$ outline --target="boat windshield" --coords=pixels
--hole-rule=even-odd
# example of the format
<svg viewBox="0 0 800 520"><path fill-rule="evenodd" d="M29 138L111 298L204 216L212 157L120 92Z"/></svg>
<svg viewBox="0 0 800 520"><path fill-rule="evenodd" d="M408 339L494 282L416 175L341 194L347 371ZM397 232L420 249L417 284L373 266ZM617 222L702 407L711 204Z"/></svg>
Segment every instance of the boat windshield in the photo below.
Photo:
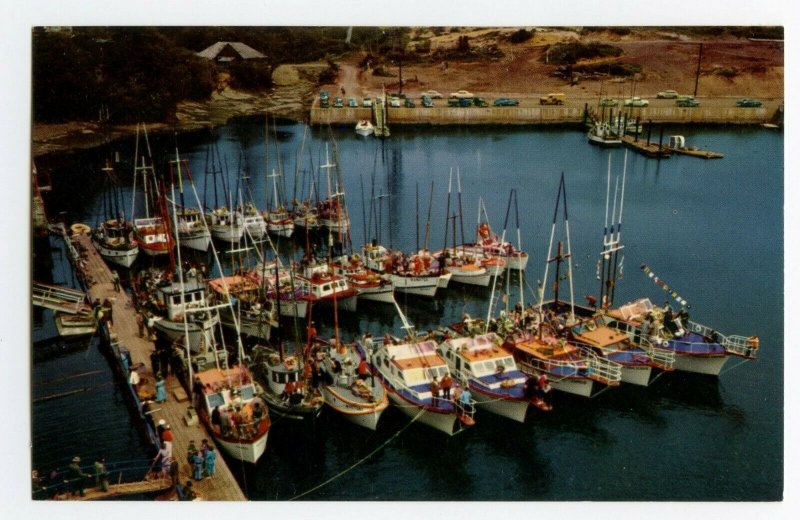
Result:
<svg viewBox="0 0 800 520"><path fill-rule="evenodd" d="M497 358L479 362L473 362L472 365L473 374L477 377L481 377L491 375L497 373L499 367L503 367L502 370L507 371L516 369L514 361L510 355L506 357Z"/></svg>

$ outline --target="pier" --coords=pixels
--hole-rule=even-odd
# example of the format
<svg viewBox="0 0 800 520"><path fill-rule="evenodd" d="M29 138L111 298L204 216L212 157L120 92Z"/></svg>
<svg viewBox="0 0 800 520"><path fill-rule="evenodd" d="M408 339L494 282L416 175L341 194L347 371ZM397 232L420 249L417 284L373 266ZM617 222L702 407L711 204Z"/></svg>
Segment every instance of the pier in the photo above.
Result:
<svg viewBox="0 0 800 520"><path fill-rule="evenodd" d="M90 299L111 302L113 321L108 325L108 335L115 355L123 345L130 354L132 368L136 369L140 377L139 387L144 387L147 393L155 394L155 378L150 365L150 354L155 348L151 340L139 336L135 307L131 298L124 290L115 291L110 270L91 242L89 235L80 234L70 237L64 234L64 239L72 243L79 259L75 264L79 277L85 279ZM173 463L178 464L180 483L190 479L193 473L186 456L189 442L193 441L198 448L204 438L221 454L221 448L215 444L212 436L207 432L194 414L190 415L191 401L179 380L173 374L164 378L168 397L165 403L153 403L148 412L154 424L163 418L173 431ZM218 455L214 477L205 477L202 481L193 481L193 489L203 500L216 501L243 501L247 499L223 458ZM126 381L123 385L131 391L134 402L139 403L139 396ZM117 367L127 376L125 368L119 363ZM145 414L140 411L142 421L147 424Z"/></svg>

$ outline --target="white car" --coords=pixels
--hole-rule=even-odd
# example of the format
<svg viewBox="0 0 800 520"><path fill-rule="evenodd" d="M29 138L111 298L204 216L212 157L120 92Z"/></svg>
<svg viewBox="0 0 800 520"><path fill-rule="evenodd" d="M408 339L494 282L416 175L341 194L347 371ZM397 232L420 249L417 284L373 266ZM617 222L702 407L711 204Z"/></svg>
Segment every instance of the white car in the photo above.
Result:
<svg viewBox="0 0 800 520"><path fill-rule="evenodd" d="M389 106L392 107L401 107L401 100L397 97L391 97L389 100Z"/></svg>
<svg viewBox="0 0 800 520"><path fill-rule="evenodd" d="M465 90L459 90L459 91L451 93L450 94L450 98L465 99L463 98L470 99L474 97L474 95L473 94Z"/></svg>
<svg viewBox="0 0 800 520"><path fill-rule="evenodd" d="M674 99L678 98L679 95L677 91L673 90L664 90L666 91L662 91L658 92L656 97L659 99Z"/></svg>
<svg viewBox="0 0 800 520"><path fill-rule="evenodd" d="M430 91L421 92L420 97L424 97L426 96L432 99L443 99L443 95L437 91L433 90L428 90Z"/></svg>
<svg viewBox="0 0 800 520"><path fill-rule="evenodd" d="M645 107L649 106L649 102L647 99L643 99L639 97L635 97L624 100L624 106L629 107Z"/></svg>

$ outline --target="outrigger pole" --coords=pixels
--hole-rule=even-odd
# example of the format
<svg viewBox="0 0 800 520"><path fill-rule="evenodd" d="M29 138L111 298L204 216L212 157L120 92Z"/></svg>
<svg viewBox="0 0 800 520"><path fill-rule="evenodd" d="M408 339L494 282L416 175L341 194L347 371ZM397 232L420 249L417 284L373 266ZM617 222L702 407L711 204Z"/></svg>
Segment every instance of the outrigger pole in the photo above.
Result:
<svg viewBox="0 0 800 520"><path fill-rule="evenodd" d="M599 278L601 279L600 296L600 308L609 308L613 303L617 273L619 251L625 247L621 244L621 231L627 163L627 150L624 159L622 186L619 186L619 179L615 179L615 188L611 216L609 222L609 205L611 170L611 157L609 153L607 180L607 191L603 243L603 249L601 253L600 266ZM618 192L619 194L619 213L617 216L617 206ZM617 220L615 229L615 218Z"/></svg>
<svg viewBox="0 0 800 520"><path fill-rule="evenodd" d="M493 309L494 299L498 276L495 276L493 281L492 292L491 292L486 321L485 322L485 333L487 333ZM509 192L509 197L507 205L507 210L504 223L504 226L501 238L501 245L505 240L506 228L510 211L511 203L515 190L513 189ZM478 205L482 204L482 200ZM480 216L480 209L479 214Z"/></svg>
<svg viewBox="0 0 800 520"><path fill-rule="evenodd" d="M560 272L560 265L562 260L567 259L568 263L568 275L570 290L570 320L574 322L574 294L572 274L571 251L566 194L565 179L564 173L562 172L558 190L551 231L544 276L543 279L543 284L547 284L549 265L551 262L556 261L556 275L553 286L555 305L557 306L559 301L558 296ZM562 199L564 203L563 214L566 234L567 246L566 254L562 254L562 244L559 240L558 247L558 251L556 257L551 257L559 206ZM542 314L543 302L544 298L542 296L539 303L539 313Z"/></svg>

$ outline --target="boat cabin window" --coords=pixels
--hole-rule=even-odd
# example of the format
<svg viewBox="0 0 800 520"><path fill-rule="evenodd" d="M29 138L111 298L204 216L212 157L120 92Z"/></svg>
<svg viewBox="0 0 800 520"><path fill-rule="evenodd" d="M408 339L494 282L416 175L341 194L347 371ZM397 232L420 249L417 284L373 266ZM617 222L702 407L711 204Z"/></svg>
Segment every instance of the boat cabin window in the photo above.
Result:
<svg viewBox="0 0 800 520"><path fill-rule="evenodd" d="M224 396L220 393L215 393L213 394L207 394L206 396L210 410L211 408L212 410L218 406L225 406L225 401Z"/></svg>
<svg viewBox="0 0 800 520"><path fill-rule="evenodd" d="M284 383L288 382L286 375L288 374L281 372L274 371L276 372L272 372L272 378L273 382L280 384L284 384Z"/></svg>
<svg viewBox="0 0 800 520"><path fill-rule="evenodd" d="M336 282L336 284L338 288L340 288L344 289L345 285L344 281L340 280Z"/></svg>
<svg viewBox="0 0 800 520"><path fill-rule="evenodd" d="M322 286L322 291L328 292L331 288L331 284L326 284Z"/></svg>
<svg viewBox="0 0 800 520"><path fill-rule="evenodd" d="M241 397L243 401L249 401L255 397L255 390L252 385L243 386L238 388Z"/></svg>

